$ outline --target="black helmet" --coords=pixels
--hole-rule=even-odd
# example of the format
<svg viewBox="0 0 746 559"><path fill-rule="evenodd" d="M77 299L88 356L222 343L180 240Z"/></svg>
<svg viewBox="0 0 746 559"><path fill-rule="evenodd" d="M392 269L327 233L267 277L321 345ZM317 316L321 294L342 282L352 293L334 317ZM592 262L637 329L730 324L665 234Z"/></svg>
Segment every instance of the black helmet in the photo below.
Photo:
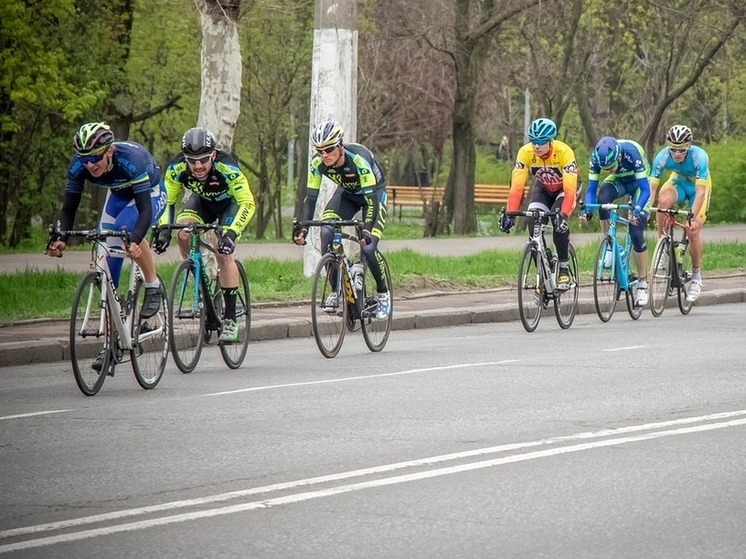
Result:
<svg viewBox="0 0 746 559"><path fill-rule="evenodd" d="M216 141L214 136L208 129L200 127L188 129L183 136L181 147L182 151L185 155L196 156L212 153L216 148Z"/></svg>

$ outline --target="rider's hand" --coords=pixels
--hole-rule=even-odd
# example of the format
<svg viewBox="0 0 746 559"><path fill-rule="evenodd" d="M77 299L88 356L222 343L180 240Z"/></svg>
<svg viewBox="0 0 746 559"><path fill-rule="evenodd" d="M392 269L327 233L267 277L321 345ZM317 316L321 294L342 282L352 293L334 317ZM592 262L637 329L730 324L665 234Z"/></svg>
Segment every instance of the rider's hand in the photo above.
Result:
<svg viewBox="0 0 746 559"><path fill-rule="evenodd" d="M373 241L371 234L367 229L363 229L362 232L362 236L360 240L359 241L361 245L361 246L365 246L370 245Z"/></svg>
<svg viewBox="0 0 746 559"><path fill-rule="evenodd" d="M139 259L142 255L142 250L138 243L132 242L127 245L126 252L129 257L133 259Z"/></svg>
<svg viewBox="0 0 746 559"><path fill-rule="evenodd" d="M172 238L171 231L167 229L163 229L165 230L161 230L153 245L154 250L158 254L164 253L170 244Z"/></svg>
<svg viewBox="0 0 746 559"><path fill-rule="evenodd" d="M569 232L569 226L567 220L568 215L562 212L559 212L557 216L556 221L555 229L557 233L562 234Z"/></svg>
<svg viewBox="0 0 746 559"><path fill-rule="evenodd" d="M589 222L591 221L593 217L593 213L589 211L580 214L579 217L580 222L583 223Z"/></svg>
<svg viewBox="0 0 746 559"><path fill-rule="evenodd" d="M697 233L700 229L700 225L696 220L692 219L688 228L689 233Z"/></svg>
<svg viewBox="0 0 746 559"><path fill-rule="evenodd" d="M630 219L630 223L633 225L638 225L642 209L639 205L635 205L631 213Z"/></svg>
<svg viewBox="0 0 746 559"><path fill-rule="evenodd" d="M65 249L67 245L63 240L57 240L52 242L48 250L47 251L47 255L51 257L62 257L62 253Z"/></svg>
<svg viewBox="0 0 746 559"><path fill-rule="evenodd" d="M306 240L308 233L308 228L298 228L293 231L293 241L297 246L302 246L306 244Z"/></svg>
<svg viewBox="0 0 746 559"><path fill-rule="evenodd" d="M223 255L228 255L232 254L235 250L235 235L232 231L228 231L223 235L221 236L218 242L218 252Z"/></svg>
<svg viewBox="0 0 746 559"><path fill-rule="evenodd" d="M505 216L502 220L499 227L502 232L506 233L510 233L511 228L515 225L515 222L513 218Z"/></svg>

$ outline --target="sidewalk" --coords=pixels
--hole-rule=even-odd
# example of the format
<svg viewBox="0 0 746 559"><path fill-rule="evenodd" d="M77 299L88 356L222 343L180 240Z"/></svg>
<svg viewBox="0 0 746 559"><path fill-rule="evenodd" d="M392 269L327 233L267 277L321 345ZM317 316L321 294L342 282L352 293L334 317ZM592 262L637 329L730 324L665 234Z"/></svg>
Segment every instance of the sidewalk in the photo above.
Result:
<svg viewBox="0 0 746 559"><path fill-rule="evenodd" d="M453 293L430 293L394 299L393 330L420 329L482 323L519 321L516 290L513 286L491 290ZM70 357L68 340L69 322L65 320L33 320L9 324L0 324L0 367L49 362L68 361ZM252 307L252 322L251 337L252 341L307 337L312 336L310 306L307 302L290 305L258 304ZM746 273L714 277L705 275L702 293L695 306L746 302ZM581 286L578 314L595 314L592 286ZM552 321L545 327L559 329L553 316L553 306L544 313L543 321ZM620 320L629 320L623 299L617 306ZM677 312L675 297L669 299L667 312ZM655 320L647 309L639 320ZM696 307L691 311L696 316ZM517 323L516 329L523 328Z"/></svg>

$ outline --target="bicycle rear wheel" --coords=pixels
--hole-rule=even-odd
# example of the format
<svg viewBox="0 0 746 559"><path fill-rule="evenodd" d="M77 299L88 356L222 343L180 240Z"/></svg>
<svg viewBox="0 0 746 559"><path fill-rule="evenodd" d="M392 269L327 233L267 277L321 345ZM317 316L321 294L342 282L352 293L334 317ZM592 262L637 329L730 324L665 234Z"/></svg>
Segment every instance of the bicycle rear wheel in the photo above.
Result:
<svg viewBox="0 0 746 559"><path fill-rule="evenodd" d="M537 254L533 245L527 245L524 249L519 269L518 284L518 293L519 313L522 324L527 332L533 332L538 326L541 317L545 289L540 272L537 266Z"/></svg>
<svg viewBox="0 0 746 559"><path fill-rule="evenodd" d="M130 353L132 366L135 377L140 386L145 389L154 388L161 380L167 361L169 349L169 315L165 287L161 279L160 292L160 306L158 312L152 317L145 319L140 318L139 314L145 299L145 288L142 280L138 280L135 292L135 303L132 311L133 315L132 338L133 348Z"/></svg>
<svg viewBox="0 0 746 559"><path fill-rule="evenodd" d="M554 304L556 318L561 328L565 329L569 328L572 324L576 315L578 306L579 274L576 254L573 246L570 244L568 248L568 263L571 281L569 289L555 293Z"/></svg>
<svg viewBox="0 0 746 559"><path fill-rule="evenodd" d="M195 275L195 264L188 259L181 262L175 271L168 300L169 328L169 342L175 363L182 373L189 373L193 371L201 355L204 342L203 334L205 326L205 297L203 287L199 279Z"/></svg>
<svg viewBox="0 0 746 559"><path fill-rule="evenodd" d="M630 253L632 252L631 246L626 255L626 267L629 272L628 275L628 287L625 293L626 304L629 315L634 320L638 320L643 311L643 307L636 304L637 278L635 277L639 277L639 270L636 270L636 265L635 258ZM637 272L637 276L633 276L632 267L633 263L635 266L635 271Z"/></svg>
<svg viewBox="0 0 746 559"><path fill-rule="evenodd" d="M236 261L236 265L239 273L239 281L236 305L236 322L239 328L237 341L231 344L220 344L220 352L224 361L229 368L236 369L241 366L246 356L250 340L251 318L251 303L249 282L244 267L240 262Z"/></svg>
<svg viewBox="0 0 746 559"><path fill-rule="evenodd" d="M336 287L343 284L343 278L337 276L342 273L339 260L332 254L325 254L321 259L315 271L311 303L313 334L320 352L327 358L334 358L341 348L347 329L347 302L346 295L343 290ZM327 299L332 293L336 293L337 300L335 305L326 306ZM331 287L329 277L336 277L335 289Z"/></svg>
<svg viewBox="0 0 746 559"><path fill-rule="evenodd" d="M651 312L655 317L659 317L664 311L669 294L669 290L671 286L671 262L672 260L670 239L665 236L659 239L654 250L652 260L652 265L649 272L650 282L650 306Z"/></svg>
<svg viewBox="0 0 746 559"><path fill-rule="evenodd" d="M598 316L602 322L608 322L614 314L619 291L616 267L616 259L613 251L614 247L611 237L607 236L600 241L598 249L594 272L593 288L595 308ZM604 266L605 255L607 250L612 252L613 257L611 264L608 268Z"/></svg>
<svg viewBox="0 0 746 559"><path fill-rule="evenodd" d="M677 297L678 295L678 305L680 312L684 315L688 315L695 303L687 300L688 289L690 285L692 274L692 265L691 256L689 250L685 250L681 257L680 261L676 268L678 276Z"/></svg>
<svg viewBox="0 0 746 559"><path fill-rule="evenodd" d="M376 315L377 309L377 293L376 282L366 262L363 284L363 292L357 294L357 304L361 318L362 332L367 347L373 352L380 352L386 345L391 329L393 317L393 293L391 276L387 261L382 257L382 267L389 295L389 313L387 317L379 319Z"/></svg>
<svg viewBox="0 0 746 559"><path fill-rule="evenodd" d="M99 272L88 271L80 281L73 299L70 321L70 346L71 360L75 379L80 391L87 396L93 396L99 391L104 382L109 370L113 356L111 352L112 342L112 328L110 308L108 302L104 303L102 299L103 278Z"/></svg>

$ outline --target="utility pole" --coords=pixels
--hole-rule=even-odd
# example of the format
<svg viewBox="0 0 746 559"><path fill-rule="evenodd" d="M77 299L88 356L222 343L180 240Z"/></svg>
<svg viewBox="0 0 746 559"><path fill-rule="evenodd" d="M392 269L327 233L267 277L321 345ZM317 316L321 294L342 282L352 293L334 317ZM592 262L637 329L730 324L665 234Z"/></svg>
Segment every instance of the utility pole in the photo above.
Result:
<svg viewBox="0 0 746 559"><path fill-rule="evenodd" d="M310 109L309 136L316 124L325 120L334 120L340 123L344 130L345 142L353 142L356 138L357 84L357 0L315 0L315 12ZM318 228L313 228L310 232L304 256L304 274L311 276L320 257ZM334 189L333 183L324 177L316 208L316 215L320 216ZM309 159L314 153L312 145L309 141Z"/></svg>

